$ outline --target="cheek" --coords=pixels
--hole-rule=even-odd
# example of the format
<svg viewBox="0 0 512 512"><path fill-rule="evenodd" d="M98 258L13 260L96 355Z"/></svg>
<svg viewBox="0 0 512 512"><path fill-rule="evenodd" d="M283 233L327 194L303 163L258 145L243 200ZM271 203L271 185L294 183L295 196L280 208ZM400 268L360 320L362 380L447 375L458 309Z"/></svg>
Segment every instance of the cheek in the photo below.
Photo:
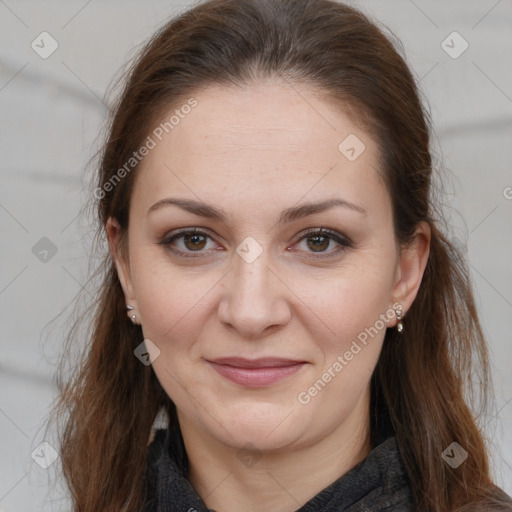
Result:
<svg viewBox="0 0 512 512"><path fill-rule="evenodd" d="M297 396L299 403L309 405L316 415L329 415L334 422L342 422L356 405L367 387L378 360L390 315L389 293L391 280L388 273L368 264L362 269L354 268L337 279L331 279L322 300L312 297L309 305L313 311L323 318L325 324L323 329L313 333L319 350L318 364L311 378L307 379ZM309 314L313 323L314 314Z"/></svg>
<svg viewBox="0 0 512 512"><path fill-rule="evenodd" d="M322 280L298 278L293 286L309 311L312 326L319 325L319 331L316 336L326 356L346 350L351 342L359 336L364 340L364 333L376 327L380 331L385 332L386 325L381 319L386 313L390 315L389 309L391 305L390 296L393 284L393 258L387 256L383 251L380 258L377 253L361 256L356 263L344 266L339 272L332 272Z"/></svg>
<svg viewBox="0 0 512 512"><path fill-rule="evenodd" d="M180 349L192 343L194 339L198 337L207 320L207 306L223 273L214 269L208 272L199 272L191 268L178 268L154 250L136 252L132 259L132 276L136 292L138 309L141 315L144 331L144 336L156 342L161 350L178 354Z"/></svg>
<svg viewBox="0 0 512 512"><path fill-rule="evenodd" d="M137 288L137 300L144 327L154 336L161 340L168 337L174 337L177 332L183 334L184 327L189 326L192 319L196 319L201 310L201 299L205 292L201 292L201 286L197 279L184 281L174 273L170 272L150 277Z"/></svg>

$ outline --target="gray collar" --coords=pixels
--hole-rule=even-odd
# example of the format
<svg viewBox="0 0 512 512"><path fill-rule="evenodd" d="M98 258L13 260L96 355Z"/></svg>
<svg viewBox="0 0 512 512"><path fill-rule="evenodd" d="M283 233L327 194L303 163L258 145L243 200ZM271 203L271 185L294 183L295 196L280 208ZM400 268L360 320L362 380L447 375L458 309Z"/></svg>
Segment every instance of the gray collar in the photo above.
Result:
<svg viewBox="0 0 512 512"><path fill-rule="evenodd" d="M387 510L395 512L412 512L414 508L410 491L409 481L401 458L395 437L392 435L373 448L366 458L303 505L297 512L372 512ZM188 470L188 462L179 426L175 425L167 429L157 430L154 439L149 448L148 463L148 475L146 481L147 498L143 512L213 512L205 504L187 478Z"/></svg>

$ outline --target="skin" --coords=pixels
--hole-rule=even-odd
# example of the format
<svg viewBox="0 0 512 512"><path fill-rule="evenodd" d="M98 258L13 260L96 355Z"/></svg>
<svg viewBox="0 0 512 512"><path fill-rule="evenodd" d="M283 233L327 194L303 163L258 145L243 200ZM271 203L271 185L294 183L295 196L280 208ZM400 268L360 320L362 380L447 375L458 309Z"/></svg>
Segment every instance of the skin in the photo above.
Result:
<svg viewBox="0 0 512 512"><path fill-rule="evenodd" d="M161 351L152 364L160 383L176 405L191 469L189 479L209 507L225 512L278 510L284 512L295 510L366 457L369 452L369 383L384 340L384 327L307 404L299 403L298 394L307 391L346 352L360 333L399 302L405 316L417 293L427 260L430 237L428 225L420 225L409 249L400 249L393 233L391 199L379 172L377 143L339 107L325 100L315 89L276 81L263 81L240 88L213 86L194 96L199 105L146 156L139 169L131 200L127 251L120 250L118 221L109 219L107 233L127 303L131 304L144 333ZM264 388L250 389L227 380L212 369L207 360L231 356L254 358L268 356L298 359L308 362L297 374ZM365 211L338 206L281 224L278 218L286 208L340 197ZM225 221L206 218L169 204L148 213L151 206L168 197L202 201L226 212ZM171 247L199 257L178 256L160 243L179 229L197 227L207 232L208 238L173 240ZM349 134L356 134L367 148L351 162L337 148ZM263 252L250 264L235 251L247 236L256 240ZM333 240L306 235L304 230L328 228L351 240L347 248ZM392 314L384 326L393 328L398 321Z"/></svg>

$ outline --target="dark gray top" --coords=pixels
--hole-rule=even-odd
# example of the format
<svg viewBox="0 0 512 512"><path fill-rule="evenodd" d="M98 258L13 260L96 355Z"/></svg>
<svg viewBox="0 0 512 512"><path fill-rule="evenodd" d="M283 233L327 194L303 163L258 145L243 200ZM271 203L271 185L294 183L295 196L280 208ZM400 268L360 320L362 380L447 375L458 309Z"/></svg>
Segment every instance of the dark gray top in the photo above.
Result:
<svg viewBox="0 0 512 512"><path fill-rule="evenodd" d="M297 512L375 512L379 511L410 512L414 511L407 475L400 456L395 437L391 436L381 442L370 452L366 458L303 505ZM147 498L144 512L212 512L205 504L187 478L188 470L188 463L182 437L178 427L174 426L169 429L157 430L155 437L149 448L147 487Z"/></svg>

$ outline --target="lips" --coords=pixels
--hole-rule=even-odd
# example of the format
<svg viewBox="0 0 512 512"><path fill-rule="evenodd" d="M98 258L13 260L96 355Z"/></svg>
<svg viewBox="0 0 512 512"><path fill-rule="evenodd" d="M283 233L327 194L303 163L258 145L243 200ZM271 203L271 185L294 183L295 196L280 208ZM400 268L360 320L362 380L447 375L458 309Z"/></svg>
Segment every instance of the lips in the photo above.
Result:
<svg viewBox="0 0 512 512"><path fill-rule="evenodd" d="M282 380L295 374L307 364L305 361L280 358L268 358L250 359L234 357L211 360L207 361L215 371L225 378L240 385L248 387L259 387L268 386Z"/></svg>

